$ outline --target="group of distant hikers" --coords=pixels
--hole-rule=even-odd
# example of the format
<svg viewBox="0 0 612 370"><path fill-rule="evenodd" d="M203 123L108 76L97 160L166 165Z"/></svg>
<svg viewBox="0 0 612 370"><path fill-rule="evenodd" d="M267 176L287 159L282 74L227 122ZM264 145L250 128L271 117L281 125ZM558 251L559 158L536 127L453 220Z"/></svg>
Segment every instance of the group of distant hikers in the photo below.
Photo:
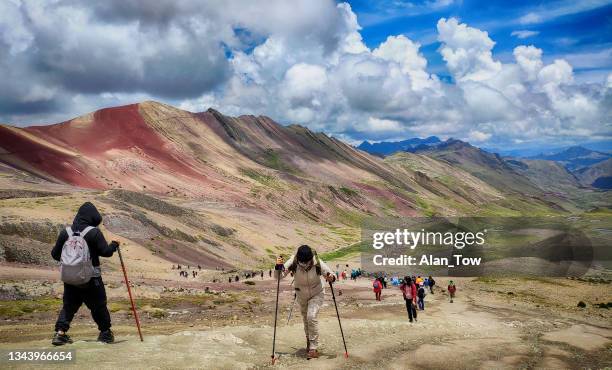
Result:
<svg viewBox="0 0 612 370"><path fill-rule="evenodd" d="M184 268L179 264L177 264L176 269L173 263L172 268L172 270L179 270L179 276L186 278L188 278L191 274L192 278L196 278L198 276L198 272L202 269L200 265L197 265L197 272L195 266L194 269L190 274L189 271L187 271L191 269L191 265L187 265L186 270L181 269Z"/></svg>
<svg viewBox="0 0 612 370"><path fill-rule="evenodd" d="M428 289L431 294L434 294L434 287L436 283L432 276L424 277L411 275L413 276L406 276L400 281L395 277L391 279L393 285L398 285L405 301L406 307L408 313L409 321L412 322L417 320L417 308L422 311L425 310L425 299ZM384 275L374 279L372 285L375 296L375 300L382 301L382 290L387 288L387 279ZM451 279L447 287L451 304L453 301L457 287Z"/></svg>
<svg viewBox="0 0 612 370"><path fill-rule="evenodd" d="M191 274L188 273L190 272L186 271L179 271L179 276L181 276L185 278L188 278L189 276L190 275L192 276L192 278L196 278L198 274L198 271L193 270L192 272L191 270Z"/></svg>
<svg viewBox="0 0 612 370"><path fill-rule="evenodd" d="M114 335L111 329L111 319L107 305L107 298L100 268L100 257L111 257L119 248L119 242L115 241L108 243L98 228L102 221L102 217L94 205L87 201L79 209L71 225L60 232L51 254L54 259L60 262L61 279L64 283L63 304L57 319L52 344L61 345L73 342L67 333L74 316L83 303L88 307L99 331L98 342L114 343ZM345 349L345 357L348 355L332 284L339 278L346 279L347 270L333 272L317 255L316 251L307 245L301 245L286 263L280 256L275 266L275 277L280 285L280 280L290 274L293 276L293 288L295 292L295 299L299 304L303 320L306 343L307 359L318 358L319 332L318 313L323 305L324 295L322 280L329 282ZM431 276L425 279L406 276L401 283L400 288L405 299L410 321L417 319L415 304L423 311L425 289L427 286L432 294L435 281ZM386 288L387 282L383 276L373 282L377 300L381 300L381 290ZM364 273L359 269L353 269L350 276L353 281ZM456 288L451 280L448 289L452 302ZM179 264L176 268L183 274L187 274ZM263 270L257 274L263 279L264 274ZM278 284L276 304L278 312ZM197 271L192 271L193 278L197 276ZM233 280L240 281L237 274ZM272 278L272 269L267 272ZM128 282L127 274L124 281ZM255 277L255 272L249 277ZM275 358L273 345L273 359Z"/></svg>
<svg viewBox="0 0 612 370"><path fill-rule="evenodd" d="M252 272L254 271L246 272L242 273L243 278L248 279L254 278L258 276L259 276L262 281L264 278L264 272L265 271L261 270L258 272ZM234 276L233 275L228 277L228 283L232 283L232 281L239 282L240 278L238 274ZM270 278L272 274L272 270L269 271L270 276ZM216 279L213 279L213 282L217 282Z"/></svg>
<svg viewBox="0 0 612 370"><path fill-rule="evenodd" d="M349 267L348 263L342 271L339 270L340 266L341 265L337 264L335 273L337 281L338 280L346 280L349 276L349 272L348 274L347 270ZM356 281L363 273L360 267L356 269L351 269L350 275L350 279L354 281Z"/></svg>
<svg viewBox="0 0 612 370"><path fill-rule="evenodd" d="M176 266L172 263L171 270L178 270L179 276L187 278L191 275L192 278L196 278L202 269L201 265L193 266L194 270L190 272L191 266L189 265L186 266L186 270L182 270L184 266L177 264ZM241 276L246 279L256 278L258 275L262 281L264 278L264 273L263 269L258 271L244 271L238 275L230 275L228 278L228 283L239 282ZM216 267L216 270L225 272L225 269L221 267ZM212 281L214 283L220 282L220 279L215 277ZM270 269L268 273L270 278L272 277L272 270Z"/></svg>

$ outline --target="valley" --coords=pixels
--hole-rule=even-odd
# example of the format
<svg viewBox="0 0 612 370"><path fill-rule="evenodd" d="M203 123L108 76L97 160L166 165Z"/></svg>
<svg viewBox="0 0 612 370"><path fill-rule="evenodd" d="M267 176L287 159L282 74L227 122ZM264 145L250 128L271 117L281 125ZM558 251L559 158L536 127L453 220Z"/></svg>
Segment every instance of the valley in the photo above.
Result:
<svg viewBox="0 0 612 370"><path fill-rule="evenodd" d="M300 244L311 244L331 266L360 267L361 227L369 217L400 220L420 217L563 218L584 226L599 247L608 241L612 213L609 193L576 178L555 162L537 159L515 161L488 152L456 139L383 157L371 155L329 136L298 126L283 126L264 116L229 117L213 110L195 114L153 101L128 106L104 109L56 125L21 128L0 125L0 348L48 348L51 324L61 303L57 267L49 252L57 234L83 202L92 201L104 216L101 228L108 240L119 240L144 324L145 344L137 343L117 257L102 260L114 329L123 342L116 346L121 365L179 367L195 363L213 363L222 368L249 368L269 366L274 283L268 273L277 255L290 256ZM338 283L340 308L349 342L350 359L343 360L334 313L327 296L321 319L324 338L323 356L316 363L304 360L299 313L281 332L278 350L281 367L358 368L424 362L442 367L440 354L451 357L459 368L472 368L474 360L492 367L568 367L588 363L598 367L610 366L610 270L607 252L579 278L457 277L462 294L451 306L443 289L430 296L431 303L415 325L408 325L398 288L387 289L383 303L374 302L368 277ZM91 340L97 331L82 308L73 331L80 358L96 362L106 351ZM291 304L290 282L283 282L281 298L283 317ZM535 229L538 242L554 243L556 234ZM502 260L491 264L493 271L507 262ZM178 265L189 272L188 277L179 275ZM449 278L439 277L442 289ZM463 356L453 356L458 347ZM120 365L110 360L108 368Z"/></svg>

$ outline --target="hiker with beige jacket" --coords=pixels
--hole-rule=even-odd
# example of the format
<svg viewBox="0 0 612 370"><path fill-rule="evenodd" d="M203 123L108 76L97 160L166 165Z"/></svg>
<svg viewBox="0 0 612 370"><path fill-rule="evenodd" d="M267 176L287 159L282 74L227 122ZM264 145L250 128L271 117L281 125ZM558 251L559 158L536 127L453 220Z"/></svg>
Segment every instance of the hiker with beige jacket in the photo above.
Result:
<svg viewBox="0 0 612 370"><path fill-rule="evenodd" d="M321 278L329 282L335 282L335 276L332 271L317 255L315 251L307 245L301 245L296 252L288 261L284 263L284 271L274 271L277 274L281 273L281 279L290 273L294 276L294 287L303 319L307 343L308 358L317 358L319 355L317 350L319 339L318 321L317 317L324 300L324 293Z"/></svg>

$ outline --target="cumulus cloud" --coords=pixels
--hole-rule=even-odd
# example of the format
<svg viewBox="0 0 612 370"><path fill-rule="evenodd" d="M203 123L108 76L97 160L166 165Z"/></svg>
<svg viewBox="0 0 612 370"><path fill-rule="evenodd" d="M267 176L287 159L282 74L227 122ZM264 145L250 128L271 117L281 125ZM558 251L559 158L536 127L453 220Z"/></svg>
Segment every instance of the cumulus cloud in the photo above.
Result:
<svg viewBox="0 0 612 370"><path fill-rule="evenodd" d="M498 74L501 69L501 63L493 59L492 52L495 42L489 38L488 33L461 23L455 18L447 19L442 18L437 22L438 35L438 39L442 44L440 52L450 71L454 75L457 80L472 80L476 81L488 79Z"/></svg>
<svg viewBox="0 0 612 370"><path fill-rule="evenodd" d="M525 73L528 80L531 81L536 79L537 75L542 68L543 64L542 59L542 50L537 48L532 45L526 46L522 45L514 48L513 54L519 66L523 71Z"/></svg>
<svg viewBox="0 0 612 370"><path fill-rule="evenodd" d="M16 0L0 3L0 69L5 77L0 94L0 120L21 123L58 121L102 107L150 99L162 100L188 110L201 111L211 106L227 114L265 114L283 123L299 123L334 135L347 141L398 139L414 136L436 135L460 138L479 143L528 141L610 135L611 77L599 84L578 85L569 61L559 58L547 64L543 61L543 51L533 45L521 45L514 49L512 62L501 63L494 55L495 42L486 31L472 27L454 18L440 19L437 24L439 51L452 78L450 83L427 71L428 61L420 51L421 45L404 35L390 35L381 43L370 48L363 42L359 20L348 4L325 0L312 0L252 2L236 0L202 2L194 0L161 0L144 6L137 0L112 0L101 2ZM529 37L525 30L512 34L520 38Z"/></svg>
<svg viewBox="0 0 612 370"><path fill-rule="evenodd" d="M601 93L603 85L586 88L574 84L573 68L566 60L558 59L546 66L542 59L542 50L532 45L522 45L515 48L513 52L515 63L502 63L494 58L493 51L494 43L485 32L461 23L454 19L441 19L438 23L439 39L442 43L440 51L467 104L461 120L462 124L470 127L470 133L467 138L476 141L482 141L492 139L541 142L544 138L580 136L585 137L610 131L610 118L605 115L605 105Z"/></svg>
<svg viewBox="0 0 612 370"><path fill-rule="evenodd" d="M163 0L144 6L141 1L131 0L92 2L72 0L58 0L50 2L24 0L0 3L0 40L3 76L8 76L0 105L4 116L40 111L54 112L62 106L66 109L76 95L96 97L104 93L129 94L137 95L143 93L155 98L176 102L182 99L195 98L219 88L232 79L231 60L227 58L228 53L249 48L251 43L277 35L290 43L308 33L309 44L328 54L335 50L345 32L335 21L340 14L332 1L312 2L305 0L290 3L278 0L267 2L263 5L234 0L205 2L190 0L179 1Z"/></svg>

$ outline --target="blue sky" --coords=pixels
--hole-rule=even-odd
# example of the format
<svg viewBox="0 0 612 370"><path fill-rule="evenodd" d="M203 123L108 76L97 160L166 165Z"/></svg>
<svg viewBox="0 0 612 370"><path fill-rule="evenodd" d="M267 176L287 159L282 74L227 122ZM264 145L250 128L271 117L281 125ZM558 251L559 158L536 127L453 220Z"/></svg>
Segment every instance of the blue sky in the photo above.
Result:
<svg viewBox="0 0 612 370"><path fill-rule="evenodd" d="M376 1L298 0L167 0L145 1L108 0L97 2L82 0L8 0L0 2L0 122L22 125L58 123L105 107L155 100L197 113L211 107L229 115L266 115L283 124L300 124L348 142L395 140L436 135L443 139L453 137L486 147L563 146L612 138L612 0L556 1L540 2L526 1L380 0Z"/></svg>
<svg viewBox="0 0 612 370"><path fill-rule="evenodd" d="M353 10L357 15L362 27L361 33L368 47L374 47L385 40L389 34L403 34L422 44L421 50L429 62L429 72L451 78L440 55L437 51L440 44L437 40L436 23L440 18L455 17L471 26L488 32L490 36L496 43L494 52L501 61L506 62L512 58L512 51L517 45L533 44L544 51L544 61L550 61L556 58L565 58L572 62L577 80L601 82L612 70L612 1L525 1L521 0L507 1L417 1L385 0L379 1L349 0ZM539 15L530 21L529 14Z"/></svg>

